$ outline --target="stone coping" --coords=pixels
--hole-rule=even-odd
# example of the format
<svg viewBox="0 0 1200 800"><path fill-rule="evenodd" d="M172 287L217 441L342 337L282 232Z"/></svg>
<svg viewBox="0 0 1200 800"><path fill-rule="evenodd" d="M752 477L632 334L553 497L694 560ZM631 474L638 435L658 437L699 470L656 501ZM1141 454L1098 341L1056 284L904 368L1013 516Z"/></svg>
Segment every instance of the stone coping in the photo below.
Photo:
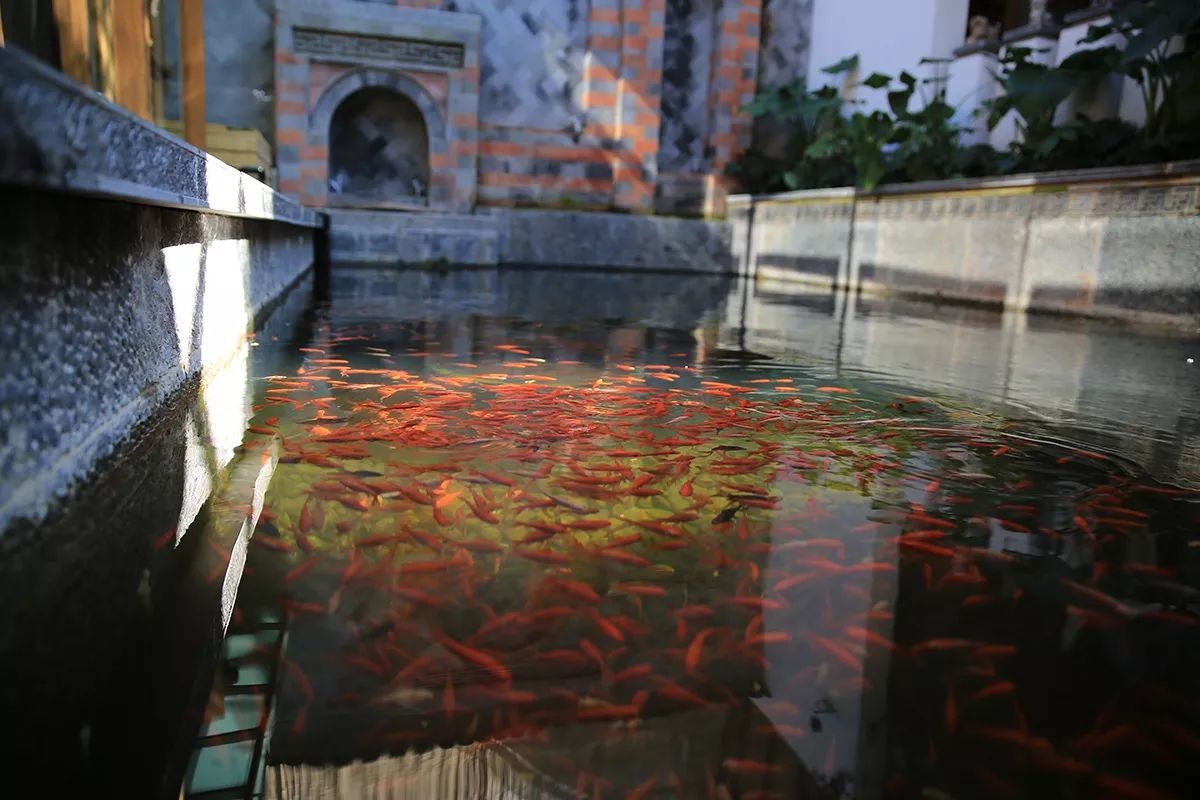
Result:
<svg viewBox="0 0 1200 800"><path fill-rule="evenodd" d="M346 0L277 0L276 10L281 20L293 25L366 34L393 33L393 28L399 24L407 27L406 33L412 33L420 37L422 28L439 29L441 34L455 40L466 41L470 36L479 34L482 28L482 18L474 14Z"/></svg>
<svg viewBox="0 0 1200 800"><path fill-rule="evenodd" d="M1023 174L972 179L960 179L892 184L878 187L870 192L863 192L850 187L804 190L759 195L745 194L730 195L726 203L731 206L744 206L753 202L774 201L827 201L920 194L1001 189L1030 188L1040 186L1069 185L1095 183L1127 183L1156 182L1175 179L1200 179L1200 159L1125 167L1108 167Z"/></svg>
<svg viewBox="0 0 1200 800"><path fill-rule="evenodd" d="M259 181L109 101L14 47L0 47L0 184L61 191L139 204L199 211L237 217L281 222L314 229L323 225L321 213L303 207Z"/></svg>
<svg viewBox="0 0 1200 800"><path fill-rule="evenodd" d="M1065 13L1063 17L1064 26L1073 26L1086 22L1090 22L1099 18L1111 15L1124 4L1115 0L1110 0L1106 2L1093 3L1090 7Z"/></svg>

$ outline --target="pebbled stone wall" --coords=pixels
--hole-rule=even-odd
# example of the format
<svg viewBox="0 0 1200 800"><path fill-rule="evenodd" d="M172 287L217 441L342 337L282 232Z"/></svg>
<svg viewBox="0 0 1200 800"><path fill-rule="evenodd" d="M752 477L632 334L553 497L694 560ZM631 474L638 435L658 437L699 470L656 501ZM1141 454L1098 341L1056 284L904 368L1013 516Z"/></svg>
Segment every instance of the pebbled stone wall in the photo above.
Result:
<svg viewBox="0 0 1200 800"><path fill-rule="evenodd" d="M0 48L0 118L12 124L0 124L0 539L15 520L37 521L144 423L188 386L221 371L245 345L259 317L312 267L317 215L208 155L180 141L11 48Z"/></svg>
<svg viewBox="0 0 1200 800"><path fill-rule="evenodd" d="M730 199L731 212L736 212L733 249L742 272L764 279L777 279L870 293L907 295L1011 309L1154 323L1194 330L1200 325L1200 264L1194 256L1200 246L1200 161L1139 167L1100 169L902 185L859 194L852 189L815 190L754 197L739 195Z"/></svg>

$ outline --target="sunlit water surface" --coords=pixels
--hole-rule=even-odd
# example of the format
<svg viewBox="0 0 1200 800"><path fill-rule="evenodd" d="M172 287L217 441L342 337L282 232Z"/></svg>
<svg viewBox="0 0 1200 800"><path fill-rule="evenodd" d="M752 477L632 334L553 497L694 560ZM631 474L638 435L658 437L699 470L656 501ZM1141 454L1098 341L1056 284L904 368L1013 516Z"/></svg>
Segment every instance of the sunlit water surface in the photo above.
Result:
<svg viewBox="0 0 1200 800"><path fill-rule="evenodd" d="M318 309L300 348L259 337L273 372L253 376L254 415L217 506L263 508L251 540L207 542L199 573L229 584L227 561L246 564L226 606L230 632L188 779L188 793L238 784L253 774L266 796L492 797L975 798L1191 797L1200 778L1200 473L1196 341L1079 323L803 293L791 288L688 277L511 272L401 273L349 269L336 274L333 302Z"/></svg>

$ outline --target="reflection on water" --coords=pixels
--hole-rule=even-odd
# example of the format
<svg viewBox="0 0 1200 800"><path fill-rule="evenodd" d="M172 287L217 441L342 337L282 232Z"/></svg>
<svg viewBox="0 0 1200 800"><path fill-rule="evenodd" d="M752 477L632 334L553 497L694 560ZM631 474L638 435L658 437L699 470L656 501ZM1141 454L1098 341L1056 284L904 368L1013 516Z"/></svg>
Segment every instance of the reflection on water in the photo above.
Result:
<svg viewBox="0 0 1200 800"><path fill-rule="evenodd" d="M178 546L226 637L212 688L183 729L197 733L185 793L233 788L238 796L870 798L1187 797L1200 774L1199 512L1195 340L1140 336L1099 326L832 296L794 296L794 289L711 277L488 271L437 274L346 269L334 273L334 299L287 343L260 336L251 424L216 497Z"/></svg>
<svg viewBox="0 0 1200 800"><path fill-rule="evenodd" d="M265 760L267 796L303 796L336 787L357 795L385 790L408 796L768 797L1183 796L1197 775L1188 758L1198 743L1195 535L1200 493L1154 481L1138 462L1188 479L1195 395L1167 409L1136 400L1137 376L1184 381L1188 341L1110 336L1083 328L1015 329L1029 323L962 311L957 319L865 308L843 298L795 298L712 279L487 272L422 275L345 271L296 369L262 378L246 458L274 447L280 455L239 598L242 620L285 619L287 632ZM1107 359L1116 371L1094 387L1087 358Z"/></svg>

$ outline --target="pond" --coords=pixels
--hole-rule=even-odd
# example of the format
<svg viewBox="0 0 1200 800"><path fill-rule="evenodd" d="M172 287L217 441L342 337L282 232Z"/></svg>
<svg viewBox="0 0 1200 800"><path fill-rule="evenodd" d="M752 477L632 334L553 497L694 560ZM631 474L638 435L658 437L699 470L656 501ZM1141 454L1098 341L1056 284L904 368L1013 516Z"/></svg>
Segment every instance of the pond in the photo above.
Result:
<svg viewBox="0 0 1200 800"><path fill-rule="evenodd" d="M253 416L213 500L187 532L143 530L157 555L181 560L175 573L218 621L213 661L180 724L190 742L186 795L486 797L769 798L1190 797L1200 774L1200 378L1195 337L1130 332L1098 323L1022 317L699 276L520 271L406 272L336 268L332 297L285 331L258 335L250 382Z"/></svg>

